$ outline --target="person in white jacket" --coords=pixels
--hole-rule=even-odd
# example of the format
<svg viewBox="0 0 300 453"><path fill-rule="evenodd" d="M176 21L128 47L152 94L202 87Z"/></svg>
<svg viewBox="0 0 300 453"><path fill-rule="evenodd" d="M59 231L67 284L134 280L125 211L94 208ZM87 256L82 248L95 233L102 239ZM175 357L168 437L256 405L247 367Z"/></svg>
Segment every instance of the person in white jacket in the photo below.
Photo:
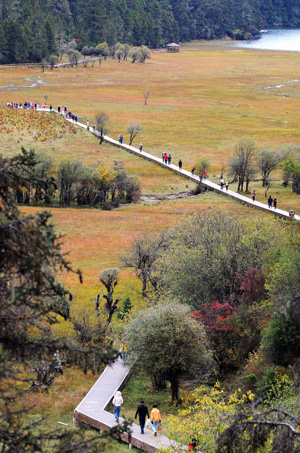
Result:
<svg viewBox="0 0 300 453"><path fill-rule="evenodd" d="M114 406L114 415L117 423L119 420L120 413L122 402L123 404L123 400L121 391L117 391L113 399L112 403Z"/></svg>

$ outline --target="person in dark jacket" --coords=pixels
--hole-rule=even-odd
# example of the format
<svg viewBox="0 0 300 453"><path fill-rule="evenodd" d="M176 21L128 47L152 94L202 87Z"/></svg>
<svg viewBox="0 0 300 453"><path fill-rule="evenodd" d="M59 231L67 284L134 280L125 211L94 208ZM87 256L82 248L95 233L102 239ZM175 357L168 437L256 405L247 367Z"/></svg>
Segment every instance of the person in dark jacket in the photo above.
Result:
<svg viewBox="0 0 300 453"><path fill-rule="evenodd" d="M268 205L269 209L272 209L273 200L271 194L268 199Z"/></svg>
<svg viewBox="0 0 300 453"><path fill-rule="evenodd" d="M147 415L149 419L150 418L147 406L145 405L144 404L144 400L141 400L141 403L136 410L135 419L137 418L137 415L139 415L139 422L141 430L141 434L144 434L144 429L146 417Z"/></svg>

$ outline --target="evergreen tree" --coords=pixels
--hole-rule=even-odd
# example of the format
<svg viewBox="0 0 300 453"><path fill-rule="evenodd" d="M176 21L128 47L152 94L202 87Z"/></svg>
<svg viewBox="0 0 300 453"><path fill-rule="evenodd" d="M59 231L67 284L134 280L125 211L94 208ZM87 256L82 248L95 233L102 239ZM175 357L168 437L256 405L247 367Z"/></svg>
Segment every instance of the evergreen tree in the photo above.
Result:
<svg viewBox="0 0 300 453"><path fill-rule="evenodd" d="M47 39L47 43L48 51L49 54L56 54L57 52L57 45L56 45L54 21L53 16L49 14L47 17L45 24L45 31Z"/></svg>
<svg viewBox="0 0 300 453"><path fill-rule="evenodd" d="M7 50L7 43L5 34L2 22L0 19L0 63L4 63L5 61L6 54Z"/></svg>
<svg viewBox="0 0 300 453"><path fill-rule="evenodd" d="M3 20L8 19L13 19L15 20L19 19L20 15L20 0L0 0L0 8Z"/></svg>
<svg viewBox="0 0 300 453"><path fill-rule="evenodd" d="M47 0L47 2L50 12L54 15L52 16L57 16L68 24L71 20L71 13L69 5L68 0Z"/></svg>
<svg viewBox="0 0 300 453"><path fill-rule="evenodd" d="M45 58L49 55L47 37L45 28L45 24L42 10L41 10L39 2L37 0L34 9L35 13L30 22L29 25L31 32L31 46L29 50L29 54L31 59L31 61L38 62Z"/></svg>

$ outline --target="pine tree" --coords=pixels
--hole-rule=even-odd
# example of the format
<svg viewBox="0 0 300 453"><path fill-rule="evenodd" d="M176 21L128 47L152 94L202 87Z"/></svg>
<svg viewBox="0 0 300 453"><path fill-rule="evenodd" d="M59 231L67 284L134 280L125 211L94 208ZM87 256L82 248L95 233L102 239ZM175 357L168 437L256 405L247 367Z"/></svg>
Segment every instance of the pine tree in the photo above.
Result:
<svg viewBox="0 0 300 453"><path fill-rule="evenodd" d="M29 25L31 30L32 38L31 43L31 47L29 50L29 54L32 61L36 62L40 62L44 58L45 58L49 55L47 37L45 29L45 24L42 10L41 10L39 2L37 0L34 9L35 13Z"/></svg>
<svg viewBox="0 0 300 453"><path fill-rule="evenodd" d="M54 15L52 16L57 16L59 17L68 24L70 23L71 19L71 13L69 5L68 0L47 0L47 4L51 13Z"/></svg>
<svg viewBox="0 0 300 453"><path fill-rule="evenodd" d="M54 20L52 15L48 13L45 24L45 30L47 38L47 42L48 52L50 54L56 54L57 52L57 47L55 37L55 33L54 28L55 30L54 24Z"/></svg>
<svg viewBox="0 0 300 453"><path fill-rule="evenodd" d="M7 44L6 37L4 31L3 25L1 19L0 21L0 63L4 63L5 61L7 48Z"/></svg>
<svg viewBox="0 0 300 453"><path fill-rule="evenodd" d="M2 18L3 20L8 19L12 19L16 20L19 19L20 15L20 0L0 0L0 9L2 14Z"/></svg>

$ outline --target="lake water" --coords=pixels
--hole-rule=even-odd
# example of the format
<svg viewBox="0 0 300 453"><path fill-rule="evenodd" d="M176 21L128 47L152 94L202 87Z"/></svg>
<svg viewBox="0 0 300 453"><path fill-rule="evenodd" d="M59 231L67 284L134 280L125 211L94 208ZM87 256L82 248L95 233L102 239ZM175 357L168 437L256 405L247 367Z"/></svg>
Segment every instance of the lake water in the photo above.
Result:
<svg viewBox="0 0 300 453"><path fill-rule="evenodd" d="M256 40L244 41L234 44L235 47L246 48L261 49L268 50L291 51L295 51L300 52L300 29L286 30L288 29L273 29L275 30L270 30L266 33L261 33L261 38Z"/></svg>

